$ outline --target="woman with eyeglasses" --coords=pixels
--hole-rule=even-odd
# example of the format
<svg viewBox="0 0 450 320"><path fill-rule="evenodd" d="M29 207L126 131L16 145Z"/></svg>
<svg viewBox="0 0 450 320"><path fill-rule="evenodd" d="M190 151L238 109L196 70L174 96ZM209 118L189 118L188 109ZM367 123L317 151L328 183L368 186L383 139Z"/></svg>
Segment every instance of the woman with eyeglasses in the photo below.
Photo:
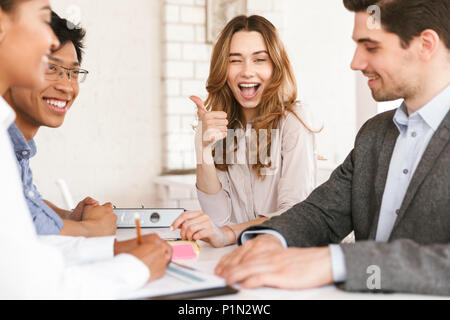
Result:
<svg viewBox="0 0 450 320"><path fill-rule="evenodd" d="M48 0L0 0L0 219L1 223L0 238L0 299L106 299L119 298L162 276L172 255L171 247L154 234L143 238L143 245L138 245L135 239L124 242L116 242L113 237L89 238L61 237L57 236L37 237L31 216L24 198L17 164L8 135L7 130L15 119L15 113L2 97L11 87L34 88L42 86L45 77L49 77L48 58L51 52L57 49L60 45L51 28L51 10ZM112 207L91 205L88 210L101 210L112 211ZM28 114L23 111L17 110L17 119L27 118ZM62 109L66 107L59 103L56 107ZM75 93L69 89L71 96ZM51 99L50 104L56 104Z"/></svg>

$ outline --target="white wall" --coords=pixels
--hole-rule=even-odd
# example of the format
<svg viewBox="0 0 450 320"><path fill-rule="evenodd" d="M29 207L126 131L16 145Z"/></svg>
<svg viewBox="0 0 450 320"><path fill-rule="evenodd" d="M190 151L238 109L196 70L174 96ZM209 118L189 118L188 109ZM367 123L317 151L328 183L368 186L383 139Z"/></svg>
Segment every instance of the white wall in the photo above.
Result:
<svg viewBox="0 0 450 320"><path fill-rule="evenodd" d="M205 87L209 71L209 63L212 46L206 43L206 15L205 0L163 0L164 11L162 47L164 51L162 61L164 68L162 83L164 89L162 101L164 113L165 125L163 129L163 140L165 147L162 155L164 171L195 169L194 136L192 126L196 113L196 106L187 98L192 95L197 95L204 99L207 95Z"/></svg>
<svg viewBox="0 0 450 320"><path fill-rule="evenodd" d="M59 178L65 178L76 202L89 194L102 202L111 201L118 206L135 206L139 204L150 206L154 203L154 192L153 179L161 173L161 122L162 118L160 102L161 58L160 46L161 24L161 4L159 0L134 0L130 1L116 0L55 0L51 3L56 12L66 18L71 5L77 5L82 11L82 24L87 30L86 52L83 67L90 71L88 80L82 84L79 97L67 116L64 125L58 129L41 128L36 139L39 154L31 162L36 184L44 197L60 205L65 204L54 181Z"/></svg>
<svg viewBox="0 0 450 320"><path fill-rule="evenodd" d="M201 15L205 7L205 0L53 0L52 5L59 14L67 18L71 4L81 9L82 24L87 30L86 53L83 67L91 72L86 83L82 84L79 98L67 116L65 124L59 129L41 129L37 137L38 153L32 164L36 184L44 197L60 205L64 204L54 180L65 178L76 202L89 194L101 201L111 201L118 206L155 205L155 188L152 181L164 170L178 167L179 156L170 156L171 145L164 146L169 134L182 133L189 135L195 108L185 96L192 94L204 94L209 56L198 62L201 52L194 57L192 79L184 83L175 76L167 77L169 62L189 60L192 53L188 46L194 44L203 51L205 20ZM352 148L356 132L361 122L374 113L374 108L359 113L356 107L357 98L367 102L367 92L359 96L356 73L349 68L354 48L352 40L353 14L345 10L341 1L281 0L248 0L249 13L263 14L277 26L289 53L298 82L300 99L314 109L317 117L324 122L325 128L318 138L320 153L329 159L328 164L333 167L341 162ZM177 42L172 37L167 26L176 24L193 29L192 39L185 38ZM181 107L169 108L171 98L178 98ZM191 162L184 160L182 168ZM184 114L180 118L177 109Z"/></svg>
<svg viewBox="0 0 450 320"><path fill-rule="evenodd" d="M165 113L165 120L164 137L165 145L163 167L164 171L191 170L195 168L194 137L192 125L196 116L196 106L187 98L192 95L197 95L203 99L207 98L206 84L209 73L210 59L213 45L206 42L206 0L164 0L164 28L163 45L164 49L163 62L164 69L163 82L164 93L163 102ZM274 23L277 28L282 31L283 24L282 9L283 0L247 0L247 15L256 14L264 16Z"/></svg>
<svg viewBox="0 0 450 320"><path fill-rule="evenodd" d="M344 8L342 1L278 0L247 0L248 14L261 14L274 23L283 39L294 67L299 87L299 98L314 109L317 119L325 125L323 132L318 136L319 152L330 161L320 164L329 167L334 167L343 161L353 146L354 138L362 122L376 113L376 105L371 98L367 88L358 88L362 83L356 81L358 75L350 69L350 63L353 56L355 46L351 38L353 27L353 15ZM203 16L205 8L205 0L165 0L165 29L164 44L166 48L164 63L167 70L164 79L166 114L166 126L165 130L167 145L165 161L163 167L168 170L194 168L193 139L192 125L196 109L188 99L189 95L195 94L206 98L205 85L207 76L211 46L204 43L205 21ZM362 109L357 110L357 98Z"/></svg>
<svg viewBox="0 0 450 320"><path fill-rule="evenodd" d="M355 46L351 38L353 27L353 14L346 10L341 1L329 0L321 1L299 0L284 0L284 28L283 39L293 65L299 88L299 96L302 102L313 108L318 119L323 121L325 127L323 131L318 137L319 152L327 157L331 166L341 163L352 149L357 128L356 91L356 73L350 69L350 64L354 51Z"/></svg>

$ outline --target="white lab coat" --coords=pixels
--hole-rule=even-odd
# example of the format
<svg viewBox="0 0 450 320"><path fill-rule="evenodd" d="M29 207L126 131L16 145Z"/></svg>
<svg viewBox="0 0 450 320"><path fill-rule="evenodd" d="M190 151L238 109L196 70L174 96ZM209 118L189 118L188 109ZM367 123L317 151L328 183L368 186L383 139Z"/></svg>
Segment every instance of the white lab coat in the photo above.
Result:
<svg viewBox="0 0 450 320"><path fill-rule="evenodd" d="M11 143L7 134L7 129L15 117L12 109L0 95L0 281L0 299L114 299L119 298L145 285L150 276L149 269L139 260L130 254L123 254L113 257L113 249L114 237L88 238L53 236L38 237L24 198L17 165L13 153Z"/></svg>

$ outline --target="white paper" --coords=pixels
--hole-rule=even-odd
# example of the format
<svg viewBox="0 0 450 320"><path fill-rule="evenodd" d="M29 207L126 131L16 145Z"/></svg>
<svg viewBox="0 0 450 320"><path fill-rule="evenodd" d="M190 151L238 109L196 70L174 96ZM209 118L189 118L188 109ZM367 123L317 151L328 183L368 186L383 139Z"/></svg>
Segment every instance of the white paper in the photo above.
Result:
<svg viewBox="0 0 450 320"><path fill-rule="evenodd" d="M164 229L160 228L159 230L158 228L157 234L163 239L174 239L181 238L180 231L180 229L175 229L177 230L172 231L168 228Z"/></svg>
<svg viewBox="0 0 450 320"><path fill-rule="evenodd" d="M224 279L211 274L205 273L204 272L183 267L172 262L168 267L165 275L163 278L153 281L141 289L128 296L124 297L124 299L130 299L149 298L159 296L200 290L205 289L209 289L221 287L225 287L226 283Z"/></svg>
<svg viewBox="0 0 450 320"><path fill-rule="evenodd" d="M158 234L162 239L171 239L180 238L180 229L175 230L170 232L170 228L141 228L141 231L142 235L146 235L154 233ZM128 229L121 229L117 230L116 237L118 241L123 241L132 239L136 238L137 234L135 228L132 228Z"/></svg>

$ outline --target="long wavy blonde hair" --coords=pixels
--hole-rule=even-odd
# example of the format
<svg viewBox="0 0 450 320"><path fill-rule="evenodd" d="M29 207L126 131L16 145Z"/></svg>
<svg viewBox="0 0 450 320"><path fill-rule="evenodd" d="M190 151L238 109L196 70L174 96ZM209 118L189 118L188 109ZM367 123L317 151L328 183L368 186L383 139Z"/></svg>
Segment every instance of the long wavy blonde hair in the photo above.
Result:
<svg viewBox="0 0 450 320"><path fill-rule="evenodd" d="M313 132L292 109L297 103L297 85L287 53L273 24L263 17L256 15L250 16L238 16L231 20L222 31L213 49L209 76L207 84L208 97L205 104L207 108L213 111L223 111L227 113L229 122L228 129L238 129L245 121L242 109L227 83L229 60L230 46L233 35L240 31L255 31L260 33L263 38L273 65L273 72L271 82L263 93L261 101L257 107L258 113L252 124L259 138L259 130L264 128L267 135L267 146L257 145L257 163L252 166L259 178L265 179L260 170L265 167L270 167L270 163L263 164L259 156L259 148L264 148L270 157L271 137L272 129L277 129L281 119L288 112L293 113L297 118L309 131ZM225 172L230 164L220 164L216 162L215 167ZM223 146L223 157L226 157L227 152L233 152L237 150L228 150Z"/></svg>

